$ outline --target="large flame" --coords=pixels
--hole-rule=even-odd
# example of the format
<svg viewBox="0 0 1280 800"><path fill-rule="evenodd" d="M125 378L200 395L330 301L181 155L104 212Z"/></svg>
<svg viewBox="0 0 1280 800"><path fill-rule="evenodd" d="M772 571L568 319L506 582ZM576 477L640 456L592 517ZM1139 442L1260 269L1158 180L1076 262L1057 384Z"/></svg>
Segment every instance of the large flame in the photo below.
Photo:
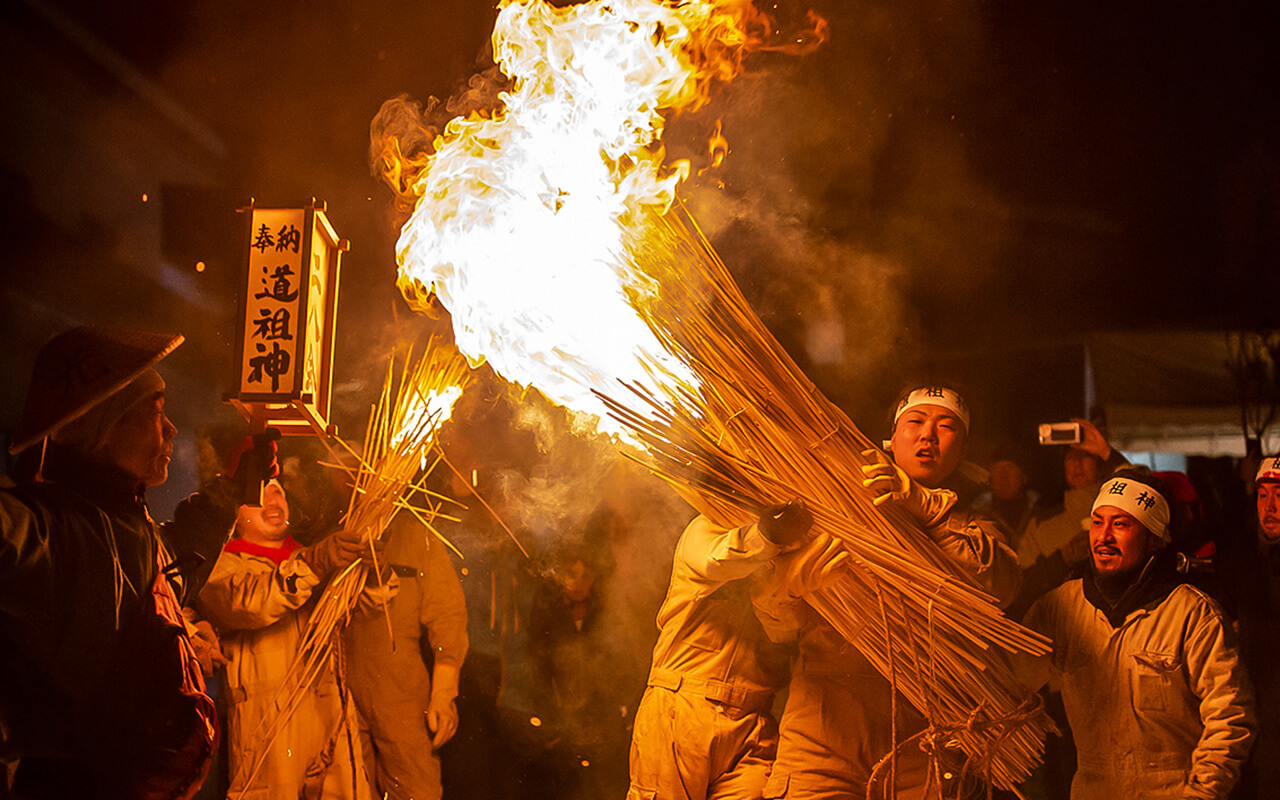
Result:
<svg viewBox="0 0 1280 800"><path fill-rule="evenodd" d="M665 113L696 108L706 101L710 85L737 75L746 49L760 46L769 24L746 0L671 4L652 0L615 0L556 8L540 0L503 0L492 37L495 61L512 82L493 115L474 114L448 122L411 189L420 199L399 240L400 287L412 304L425 304L433 292L452 315L457 346L475 364L486 360L507 380L536 387L559 405L603 418L605 411L591 390L616 391L619 379L659 392L694 380L687 370L665 352L634 308L652 300L656 287L618 258L624 231L646 209L666 209L688 171L687 163L665 164L661 138Z"/></svg>

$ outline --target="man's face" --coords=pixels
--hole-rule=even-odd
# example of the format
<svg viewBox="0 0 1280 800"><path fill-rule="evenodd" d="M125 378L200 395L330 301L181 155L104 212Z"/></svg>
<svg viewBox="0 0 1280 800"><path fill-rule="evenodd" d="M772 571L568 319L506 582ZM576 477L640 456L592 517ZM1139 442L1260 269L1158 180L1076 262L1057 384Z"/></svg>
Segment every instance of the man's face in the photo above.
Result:
<svg viewBox="0 0 1280 800"><path fill-rule="evenodd" d="M1089 540L1095 572L1102 576L1117 574L1140 567L1161 545L1161 540L1151 533L1130 514L1112 506L1101 506L1092 512Z"/></svg>
<svg viewBox="0 0 1280 800"><path fill-rule="evenodd" d="M589 597L595 581L595 572L581 560L575 560L560 578L566 598L571 602L578 603L583 602Z"/></svg>
<svg viewBox="0 0 1280 800"><path fill-rule="evenodd" d="M990 469L990 484L993 495L998 499L1008 501L1017 497L1026 486L1027 478L1024 472L1015 462L1007 460L1001 460L993 462Z"/></svg>
<svg viewBox="0 0 1280 800"><path fill-rule="evenodd" d="M1068 449L1064 459L1064 473L1067 484L1070 489L1079 489L1095 483L1098 479L1098 462L1096 457L1087 451L1075 447Z"/></svg>
<svg viewBox="0 0 1280 800"><path fill-rule="evenodd" d="M898 419L891 438L891 448L896 464L912 479L927 487L935 488L953 472L963 457L967 438L963 423L953 412L941 406L926 404L907 409Z"/></svg>
<svg viewBox="0 0 1280 800"><path fill-rule="evenodd" d="M158 486L167 480L176 428L164 413L165 397L158 393L152 397L136 402L111 428L97 451L105 460L120 467L147 486Z"/></svg>
<svg viewBox="0 0 1280 800"><path fill-rule="evenodd" d="M289 509L284 490L278 481L272 480L265 485L263 492L263 503L261 507L243 505L237 510L236 531L245 541L268 546L278 546L285 539L289 521Z"/></svg>
<svg viewBox="0 0 1280 800"><path fill-rule="evenodd" d="M1280 538L1280 482L1265 480L1257 483L1257 512L1260 529L1267 540L1274 540Z"/></svg>

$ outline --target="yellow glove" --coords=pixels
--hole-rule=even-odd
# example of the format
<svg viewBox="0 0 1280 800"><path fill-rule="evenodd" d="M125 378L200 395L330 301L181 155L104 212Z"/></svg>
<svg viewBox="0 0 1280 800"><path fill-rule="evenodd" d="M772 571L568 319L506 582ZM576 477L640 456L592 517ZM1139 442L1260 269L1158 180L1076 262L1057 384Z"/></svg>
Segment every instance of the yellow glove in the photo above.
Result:
<svg viewBox="0 0 1280 800"><path fill-rule="evenodd" d="M864 476L863 485L872 495L874 505L881 507L886 503L892 502L907 511L925 528L933 527L948 513L956 498L951 491L943 489L929 489L912 480L902 469L888 459L882 451L873 448L863 451L862 455L873 462L861 467Z"/></svg>
<svg viewBox="0 0 1280 800"><path fill-rule="evenodd" d="M792 598L804 597L826 585L842 566L848 562L849 554L840 541L825 533L820 533L798 549L779 556L775 559L774 578L782 591Z"/></svg>

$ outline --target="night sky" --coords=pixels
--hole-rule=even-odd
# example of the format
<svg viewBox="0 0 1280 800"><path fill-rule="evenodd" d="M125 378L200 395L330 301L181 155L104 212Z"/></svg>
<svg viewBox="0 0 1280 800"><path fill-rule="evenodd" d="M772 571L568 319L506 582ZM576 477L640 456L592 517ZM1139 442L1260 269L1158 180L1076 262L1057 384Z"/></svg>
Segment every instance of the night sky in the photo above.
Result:
<svg viewBox="0 0 1280 800"><path fill-rule="evenodd" d="M1150 3L782 0L776 7L779 30L795 30L811 8L830 21L830 39L809 56L762 53L700 113L671 122L671 151L695 156L718 119L732 149L722 169L689 183L684 194L757 309L823 390L863 420L914 374L957 375L987 397L1004 397L1038 370L1044 379L1018 399L1034 417L1077 413L1073 358L1087 330L1170 327L1227 328L1276 324L1280 183L1277 28L1271 3ZM192 321L188 359L229 360L240 223L233 210L255 197L259 205L296 205L318 196L352 249L344 261L339 372L360 373L359 361L388 336L384 325L410 314L395 292L391 195L368 171L368 126L383 101L397 95L448 97L482 66L495 9L475 0L361 3L20 0L0 11L5 50L3 168L9 247L5 257L8 353L5 425L11 424L35 347L67 322L141 320ZM152 156L128 151L129 120L144 95L154 131L170 126L187 176L164 187L164 208L126 213L140 195L124 176ZM166 231L159 250L127 246L131 221ZM56 81L62 70L75 77L75 93ZM138 286L126 301L112 287Z"/></svg>

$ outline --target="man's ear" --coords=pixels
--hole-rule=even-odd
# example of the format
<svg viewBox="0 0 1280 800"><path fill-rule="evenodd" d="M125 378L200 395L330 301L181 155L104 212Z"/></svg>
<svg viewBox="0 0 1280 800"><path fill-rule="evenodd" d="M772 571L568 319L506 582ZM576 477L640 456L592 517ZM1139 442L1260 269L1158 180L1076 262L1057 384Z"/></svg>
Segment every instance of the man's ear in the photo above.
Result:
<svg viewBox="0 0 1280 800"><path fill-rule="evenodd" d="M1144 528L1147 534L1148 538L1146 550L1146 555L1152 555L1170 543L1148 530Z"/></svg>

